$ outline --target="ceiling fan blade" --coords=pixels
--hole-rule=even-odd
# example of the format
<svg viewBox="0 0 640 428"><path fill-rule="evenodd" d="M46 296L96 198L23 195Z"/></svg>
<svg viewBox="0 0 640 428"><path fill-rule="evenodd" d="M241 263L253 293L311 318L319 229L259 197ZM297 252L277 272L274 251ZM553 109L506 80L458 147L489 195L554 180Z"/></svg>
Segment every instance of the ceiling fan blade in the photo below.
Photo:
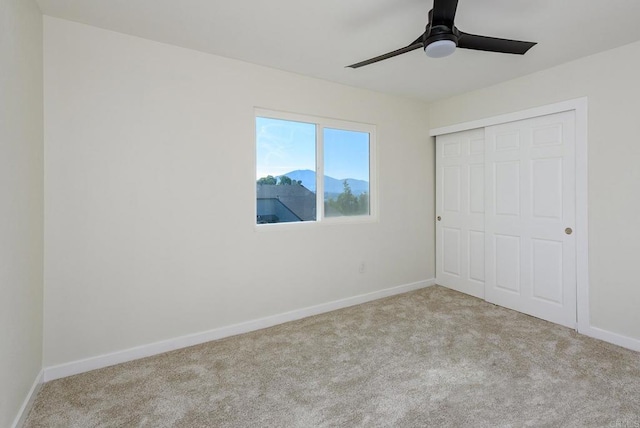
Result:
<svg viewBox="0 0 640 428"><path fill-rule="evenodd" d="M368 65L384 60L418 49L423 47L423 35L422 35L407 46L387 53L376 57L347 66L349 68L353 68L353 69Z"/></svg>
<svg viewBox="0 0 640 428"><path fill-rule="evenodd" d="M476 35L460 32L460 34L457 47L476 50L525 55L528 50L538 43L531 42L512 40Z"/></svg>
<svg viewBox="0 0 640 428"><path fill-rule="evenodd" d="M453 26L455 16L458 3L458 0L434 0L432 12L432 20L431 25L435 26L440 25L444 25L452 28Z"/></svg>

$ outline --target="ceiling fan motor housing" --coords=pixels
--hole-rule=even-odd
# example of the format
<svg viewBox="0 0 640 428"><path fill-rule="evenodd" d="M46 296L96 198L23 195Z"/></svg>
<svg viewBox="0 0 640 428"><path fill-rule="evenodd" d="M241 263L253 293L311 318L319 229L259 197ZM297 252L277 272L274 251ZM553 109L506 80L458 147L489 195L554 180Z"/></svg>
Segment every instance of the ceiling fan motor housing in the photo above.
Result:
<svg viewBox="0 0 640 428"><path fill-rule="evenodd" d="M430 44L437 41L445 40L449 40L454 42L457 46L460 33L455 27L451 28L443 25L439 25L433 26L427 25L426 30L423 36L423 44L425 48Z"/></svg>

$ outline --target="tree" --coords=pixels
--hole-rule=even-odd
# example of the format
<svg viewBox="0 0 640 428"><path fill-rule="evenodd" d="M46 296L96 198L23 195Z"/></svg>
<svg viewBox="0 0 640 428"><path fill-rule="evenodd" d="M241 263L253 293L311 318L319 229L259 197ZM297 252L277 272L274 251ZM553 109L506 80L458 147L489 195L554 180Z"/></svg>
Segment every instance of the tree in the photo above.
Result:
<svg viewBox="0 0 640 428"><path fill-rule="evenodd" d="M358 214L369 214L369 196L368 192L364 192L358 196Z"/></svg>
<svg viewBox="0 0 640 428"><path fill-rule="evenodd" d="M330 212L338 213L341 215L359 215L368 213L369 205L369 195L365 192L358 196L354 195L347 180L343 180L343 192L338 195L336 199L329 199L326 204L327 210L326 208L327 215L331 215Z"/></svg>
<svg viewBox="0 0 640 428"><path fill-rule="evenodd" d="M277 179L271 175L266 176L268 177L263 177L257 180L257 184L262 185L276 185L277 183Z"/></svg>
<svg viewBox="0 0 640 428"><path fill-rule="evenodd" d="M349 184L347 180L343 180L343 192L337 198L337 205L341 213L345 215L349 215L356 214L358 210L358 198L353 194Z"/></svg>
<svg viewBox="0 0 640 428"><path fill-rule="evenodd" d="M257 179L257 184L262 185L302 185L302 180L293 180L289 177L285 175L279 177L275 177L271 175Z"/></svg>
<svg viewBox="0 0 640 428"><path fill-rule="evenodd" d="M292 183L292 179L285 175L279 177L279 181L278 185L291 185Z"/></svg>

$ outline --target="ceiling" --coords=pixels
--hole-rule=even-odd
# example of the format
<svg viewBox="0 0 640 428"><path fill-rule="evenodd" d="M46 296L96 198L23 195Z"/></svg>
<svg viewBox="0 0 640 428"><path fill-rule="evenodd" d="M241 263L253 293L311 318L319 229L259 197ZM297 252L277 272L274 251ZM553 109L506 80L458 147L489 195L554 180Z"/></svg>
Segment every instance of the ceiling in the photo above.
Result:
<svg viewBox="0 0 640 428"><path fill-rule="evenodd" d="M605 50L640 40L640 0L459 0L455 26L468 33L538 42L525 56L510 55L459 49L450 58L428 59L420 49L358 70L345 66L407 45L423 33L432 0L322 0L318 1L280 0L37 0L44 14L158 41L327 80L386 93L432 101L494 84Z"/></svg>

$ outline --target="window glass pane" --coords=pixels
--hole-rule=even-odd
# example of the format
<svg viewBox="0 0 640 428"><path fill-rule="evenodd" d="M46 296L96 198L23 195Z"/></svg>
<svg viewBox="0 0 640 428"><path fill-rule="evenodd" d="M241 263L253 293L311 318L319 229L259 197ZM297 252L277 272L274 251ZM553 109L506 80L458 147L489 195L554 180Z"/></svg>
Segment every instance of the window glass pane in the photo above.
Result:
<svg viewBox="0 0 640 428"><path fill-rule="evenodd" d="M257 224L270 223L312 221L316 220L316 125L307 123L260 117L256 117L256 140Z"/></svg>
<svg viewBox="0 0 640 428"><path fill-rule="evenodd" d="M369 134L365 132L350 131L328 128L324 128L323 140L324 144L324 195L325 217L360 215L370 215L370 204L369 200L370 164L370 143Z"/></svg>

